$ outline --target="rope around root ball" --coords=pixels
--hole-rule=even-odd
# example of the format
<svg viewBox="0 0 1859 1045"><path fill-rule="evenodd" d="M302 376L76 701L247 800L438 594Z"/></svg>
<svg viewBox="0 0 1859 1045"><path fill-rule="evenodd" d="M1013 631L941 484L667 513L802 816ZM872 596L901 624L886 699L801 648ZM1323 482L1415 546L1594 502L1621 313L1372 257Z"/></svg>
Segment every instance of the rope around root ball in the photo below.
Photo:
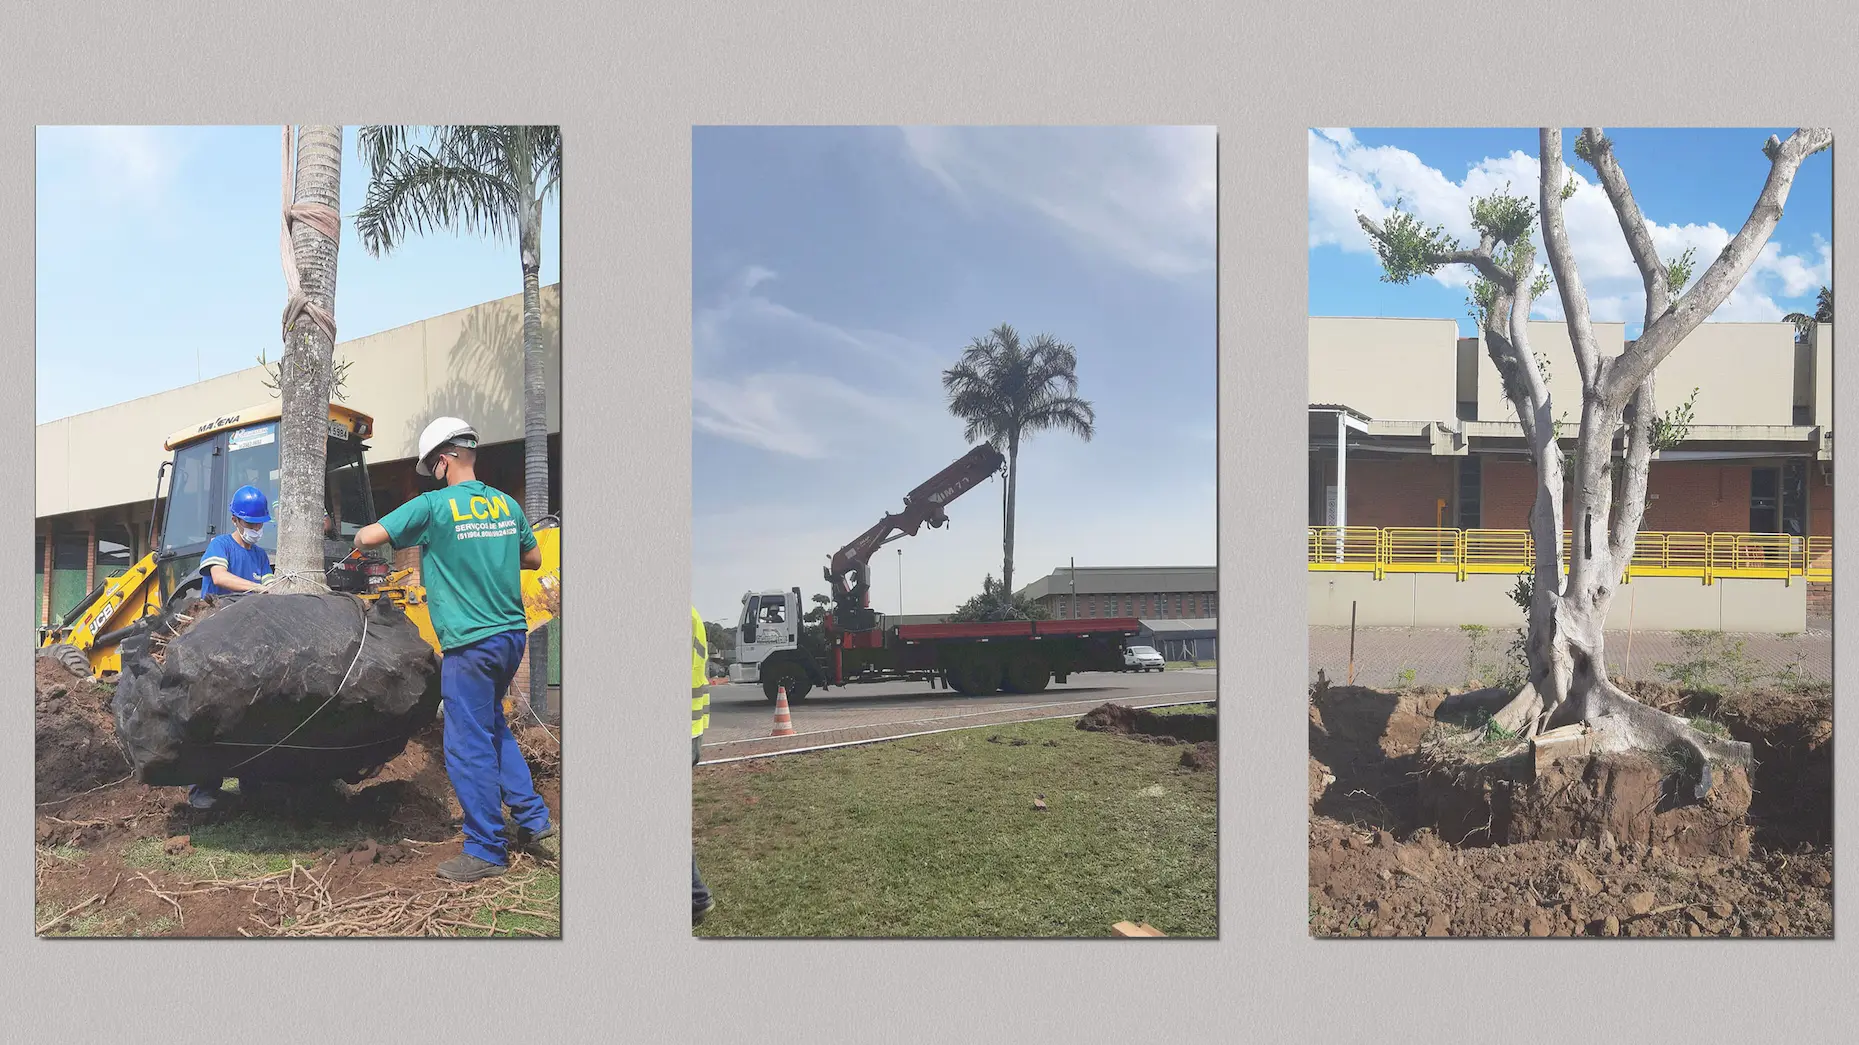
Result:
<svg viewBox="0 0 1859 1045"><path fill-rule="evenodd" d="M224 776L236 776L236 770L284 746L286 742L325 709L339 696L358 663L365 648L369 632L366 603L359 598L351 595L359 610L362 629L361 638L351 663L332 694L285 736L225 771ZM303 750L344 750L348 748L295 745L292 749ZM246 746L215 741L215 746ZM253 702L257 699L258 694L254 693Z"/></svg>

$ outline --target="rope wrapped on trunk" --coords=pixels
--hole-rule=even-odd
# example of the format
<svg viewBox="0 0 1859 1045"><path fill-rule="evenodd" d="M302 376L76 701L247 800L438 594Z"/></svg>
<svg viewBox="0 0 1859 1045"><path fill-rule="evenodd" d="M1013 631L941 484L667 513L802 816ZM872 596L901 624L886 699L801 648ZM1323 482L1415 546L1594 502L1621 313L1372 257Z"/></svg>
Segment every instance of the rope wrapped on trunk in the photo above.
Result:
<svg viewBox="0 0 1859 1045"><path fill-rule="evenodd" d="M310 299L304 292L292 242L293 224L302 222L331 240L340 242L340 214L325 204L295 202L296 169L292 148L292 128L286 124L283 129L283 218L281 240L282 259L288 297L283 317L283 330L287 336L300 316L308 316L334 343L337 332L332 313Z"/></svg>

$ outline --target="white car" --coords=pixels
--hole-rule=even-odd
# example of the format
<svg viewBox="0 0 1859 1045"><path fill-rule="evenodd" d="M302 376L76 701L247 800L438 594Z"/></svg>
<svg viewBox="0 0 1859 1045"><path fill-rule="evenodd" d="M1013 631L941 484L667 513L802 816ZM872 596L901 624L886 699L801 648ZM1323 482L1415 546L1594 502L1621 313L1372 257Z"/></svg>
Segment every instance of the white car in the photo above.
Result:
<svg viewBox="0 0 1859 1045"><path fill-rule="evenodd" d="M1163 671L1165 667L1165 660L1159 652L1149 646L1132 646L1124 650L1124 662L1126 669L1138 671Z"/></svg>

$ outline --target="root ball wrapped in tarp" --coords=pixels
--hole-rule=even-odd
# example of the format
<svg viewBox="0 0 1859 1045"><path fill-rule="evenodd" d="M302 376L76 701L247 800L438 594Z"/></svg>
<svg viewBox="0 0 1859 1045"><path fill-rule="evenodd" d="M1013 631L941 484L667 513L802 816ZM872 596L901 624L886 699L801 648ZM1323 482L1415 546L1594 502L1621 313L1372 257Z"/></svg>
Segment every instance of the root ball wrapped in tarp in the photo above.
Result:
<svg viewBox="0 0 1859 1045"><path fill-rule="evenodd" d="M439 658L400 608L383 599L368 603L349 595L255 593L212 600L191 600L170 610L155 627L122 643L123 668L112 706L119 735L141 781L154 785L183 785L234 777L262 780L356 779L400 754L411 735L433 720L440 702Z"/></svg>

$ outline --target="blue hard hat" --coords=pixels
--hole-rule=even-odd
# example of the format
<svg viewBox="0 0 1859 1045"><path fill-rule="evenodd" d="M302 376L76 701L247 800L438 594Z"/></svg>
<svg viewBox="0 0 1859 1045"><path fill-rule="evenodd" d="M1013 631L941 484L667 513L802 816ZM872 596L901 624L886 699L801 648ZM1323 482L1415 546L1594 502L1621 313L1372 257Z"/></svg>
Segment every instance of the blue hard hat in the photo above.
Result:
<svg viewBox="0 0 1859 1045"><path fill-rule="evenodd" d="M254 486L247 485L236 491L231 500L230 513L234 518L256 525L266 524L272 521L269 512L268 500L263 492Z"/></svg>

